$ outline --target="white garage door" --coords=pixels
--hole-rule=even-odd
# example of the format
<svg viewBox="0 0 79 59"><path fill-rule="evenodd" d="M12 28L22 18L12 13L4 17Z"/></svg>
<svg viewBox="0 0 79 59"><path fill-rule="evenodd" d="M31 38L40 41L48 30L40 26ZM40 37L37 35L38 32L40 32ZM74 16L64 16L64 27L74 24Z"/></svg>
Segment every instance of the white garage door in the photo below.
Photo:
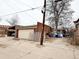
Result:
<svg viewBox="0 0 79 59"><path fill-rule="evenodd" d="M29 30L19 30L18 35L19 38L21 38L29 40L33 39L34 31L35 30L31 29Z"/></svg>

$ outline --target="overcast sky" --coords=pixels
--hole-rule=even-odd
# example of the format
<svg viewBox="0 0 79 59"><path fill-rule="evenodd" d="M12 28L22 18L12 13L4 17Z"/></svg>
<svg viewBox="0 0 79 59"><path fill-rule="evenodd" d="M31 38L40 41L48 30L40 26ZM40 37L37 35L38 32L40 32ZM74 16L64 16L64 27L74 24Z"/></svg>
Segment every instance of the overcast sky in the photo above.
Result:
<svg viewBox="0 0 79 59"><path fill-rule="evenodd" d="M5 16L5 15L13 13L20 11L26 10L32 8L33 6L33 8L37 7L41 7L40 8L33 10L27 11L22 13L18 13L17 15L18 15L17 17L19 21L19 24L22 25L31 25L35 24L39 21L42 22L42 16L41 9L43 5L43 0L0 0L0 18L4 19L0 22L0 24L5 24L3 25L8 24L6 21L7 19L11 20L9 19L14 16L15 15L16 15L17 14L13 14L11 15ZM76 20L79 16L79 14L78 16L79 12L78 9L79 11L78 5L79 7L79 0L75 0L70 4L72 4L71 7L75 12L73 16L73 20Z"/></svg>
<svg viewBox="0 0 79 59"><path fill-rule="evenodd" d="M71 4L71 8L75 11L73 15L73 20L77 20L79 17L79 0L74 0Z"/></svg>

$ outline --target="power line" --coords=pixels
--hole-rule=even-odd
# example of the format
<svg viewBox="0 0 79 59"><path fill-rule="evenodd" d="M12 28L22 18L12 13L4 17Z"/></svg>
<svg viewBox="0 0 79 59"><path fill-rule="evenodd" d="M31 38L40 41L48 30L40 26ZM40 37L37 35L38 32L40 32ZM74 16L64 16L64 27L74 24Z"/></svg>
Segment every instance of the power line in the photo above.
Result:
<svg viewBox="0 0 79 59"><path fill-rule="evenodd" d="M21 13L29 11L33 10L32 11L41 7L35 7L37 8L32 8L21 11L19 11L12 13L0 16L1 17L7 16L15 14Z"/></svg>
<svg viewBox="0 0 79 59"><path fill-rule="evenodd" d="M32 8L26 10L25 10L12 13L8 14L7 14L0 16L1 17L7 16L19 13L26 12L28 11L37 9L41 7L42 6L34 8L33 9L32 7L28 5L23 2L19 1L19 3L24 4L22 5L26 5ZM7 3L7 1L2 0L6 5L12 9L13 9L15 8L12 8L10 4ZM16 4L18 2L16 1L14 0ZM34 16L33 19L35 19ZM15 11L17 10L13 10ZM29 14L28 13L28 15L29 15Z"/></svg>

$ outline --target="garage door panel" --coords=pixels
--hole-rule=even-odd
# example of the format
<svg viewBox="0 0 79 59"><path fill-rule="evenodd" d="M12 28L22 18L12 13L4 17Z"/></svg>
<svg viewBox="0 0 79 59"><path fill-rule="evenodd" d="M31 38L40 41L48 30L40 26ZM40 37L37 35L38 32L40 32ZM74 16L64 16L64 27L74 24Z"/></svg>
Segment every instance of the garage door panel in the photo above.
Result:
<svg viewBox="0 0 79 59"><path fill-rule="evenodd" d="M19 30L19 36L18 34L19 38L29 39L32 39L33 38L34 30Z"/></svg>

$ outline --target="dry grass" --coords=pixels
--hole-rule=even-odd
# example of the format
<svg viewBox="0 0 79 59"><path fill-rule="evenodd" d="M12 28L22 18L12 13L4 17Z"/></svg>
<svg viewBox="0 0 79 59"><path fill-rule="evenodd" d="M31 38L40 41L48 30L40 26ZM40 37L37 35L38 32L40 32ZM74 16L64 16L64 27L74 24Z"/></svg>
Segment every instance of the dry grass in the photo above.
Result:
<svg viewBox="0 0 79 59"><path fill-rule="evenodd" d="M2 48L6 48L8 46L4 44L0 44L1 49Z"/></svg>
<svg viewBox="0 0 79 59"><path fill-rule="evenodd" d="M51 38L46 41L52 43L55 39L56 38Z"/></svg>

